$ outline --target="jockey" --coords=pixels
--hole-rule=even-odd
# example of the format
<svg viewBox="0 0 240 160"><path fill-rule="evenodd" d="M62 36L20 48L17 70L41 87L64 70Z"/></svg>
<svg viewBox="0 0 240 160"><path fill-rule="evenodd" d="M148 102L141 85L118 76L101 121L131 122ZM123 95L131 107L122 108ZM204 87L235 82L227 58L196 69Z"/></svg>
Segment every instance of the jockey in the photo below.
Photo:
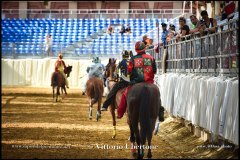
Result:
<svg viewBox="0 0 240 160"><path fill-rule="evenodd" d="M108 106L110 105L115 98L117 91L123 88L128 87L124 92L121 99L120 104L118 108L118 118L121 118L126 110L126 96L129 89L129 84L131 85L142 82L152 83L153 85L154 81L154 73L155 75L157 69L155 61L153 57L145 53L146 47L144 43L139 41L135 45L135 49L137 53L137 55L132 57L130 61L129 62L128 70L128 74L130 74L130 83L127 81L123 80L115 84L112 89L108 95L106 100L103 105L101 109L101 111L106 111ZM163 113L164 110L162 106L159 112L159 121L163 121L164 120Z"/></svg>
<svg viewBox="0 0 240 160"><path fill-rule="evenodd" d="M122 58L123 58L121 62L119 62L118 67L118 68L120 71L122 77L124 75L126 78L128 74L127 73L127 68L129 61L129 54L127 50L124 50L122 53Z"/></svg>
<svg viewBox="0 0 240 160"><path fill-rule="evenodd" d="M135 44L135 50L137 53L137 55L133 56L130 61L129 63L128 70L128 74L130 74L130 84L134 85L134 84L142 82L144 82L152 84L154 83L154 74L156 74L157 70L155 60L152 56L145 53L146 47L146 45L142 42L140 41ZM126 103L127 103L126 97L127 97L128 90L132 87L130 85L124 92L121 99L119 106L117 110L118 114L117 118L122 118L125 112L127 107ZM164 119L163 113L164 109L161 105L159 112L159 121L163 121Z"/></svg>
<svg viewBox="0 0 240 160"><path fill-rule="evenodd" d="M123 60L119 63L118 68L121 72L121 76L120 81L116 83L110 91L109 94L108 94L106 99L102 106L101 111L107 111L108 106L115 100L116 95L119 90L124 88L128 86L129 82L124 80L127 79L127 67L129 62L128 61L129 54L126 50L122 52L122 54Z"/></svg>
<svg viewBox="0 0 240 160"><path fill-rule="evenodd" d="M66 68L65 62L62 60L63 57L61 53L58 55L58 59L55 63L55 71L61 73L65 80L66 87L69 88L69 84L65 73L64 72L64 71Z"/></svg>
<svg viewBox="0 0 240 160"><path fill-rule="evenodd" d="M103 80L103 76L104 66L105 65L101 64L101 62L99 58L100 57L93 57L92 62L87 68L88 77L86 81L82 92L83 92L82 95L84 95L86 90L86 84L89 79L93 77L98 77L102 80Z"/></svg>

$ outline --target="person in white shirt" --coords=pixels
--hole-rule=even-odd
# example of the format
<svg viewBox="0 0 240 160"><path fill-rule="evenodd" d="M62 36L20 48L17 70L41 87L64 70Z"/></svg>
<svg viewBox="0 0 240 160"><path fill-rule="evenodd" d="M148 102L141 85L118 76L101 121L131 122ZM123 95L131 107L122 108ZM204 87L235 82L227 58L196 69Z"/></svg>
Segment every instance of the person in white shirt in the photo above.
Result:
<svg viewBox="0 0 240 160"><path fill-rule="evenodd" d="M51 35L47 35L45 42L46 44L46 51L48 56L51 56L52 54L52 42L53 44L52 40L52 36Z"/></svg>

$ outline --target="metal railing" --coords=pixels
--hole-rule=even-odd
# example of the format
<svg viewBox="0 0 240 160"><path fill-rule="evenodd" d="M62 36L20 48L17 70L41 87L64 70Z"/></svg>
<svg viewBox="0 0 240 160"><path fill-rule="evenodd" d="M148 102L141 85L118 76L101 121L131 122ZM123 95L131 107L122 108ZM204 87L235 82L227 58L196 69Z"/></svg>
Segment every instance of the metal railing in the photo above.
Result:
<svg viewBox="0 0 240 160"><path fill-rule="evenodd" d="M188 73L199 73L203 74L205 73L209 74L218 75L219 73L235 75L238 73L239 61L239 52L238 48L239 34L239 20L235 19L225 23L225 24L218 25L215 33L211 34L209 30L204 31L208 33L205 35L201 35L199 32L194 34L185 36L185 41L177 41L174 37L168 44L165 49L161 46L158 53L152 51L152 55L156 60L159 69L161 73L169 72ZM167 56L166 61L162 60Z"/></svg>

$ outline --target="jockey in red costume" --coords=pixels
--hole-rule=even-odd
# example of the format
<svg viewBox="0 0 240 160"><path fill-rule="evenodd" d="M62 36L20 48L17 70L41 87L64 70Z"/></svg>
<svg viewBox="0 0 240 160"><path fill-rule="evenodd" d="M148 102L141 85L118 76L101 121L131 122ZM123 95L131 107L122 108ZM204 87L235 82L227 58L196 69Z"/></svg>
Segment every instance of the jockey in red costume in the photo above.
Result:
<svg viewBox="0 0 240 160"><path fill-rule="evenodd" d="M128 74L130 74L130 78L131 84L139 83L141 82L145 82L153 84L154 82L154 73L155 75L157 70L155 60L152 56L145 53L146 47L144 43L140 41L135 44L135 50L137 53L137 55L133 56L129 62L128 70ZM127 101L126 99L128 91L131 87L132 86L128 86L126 90L124 92L120 102L119 106L117 110L118 116L118 118L122 118L125 112L127 107L126 103ZM163 121L163 114L158 114L160 115L159 118L160 121ZM163 113L163 109L161 106L160 111L162 113Z"/></svg>
<svg viewBox="0 0 240 160"><path fill-rule="evenodd" d="M58 59L55 63L55 72L58 72L62 74L65 80L66 87L69 88L69 86L67 78L65 72L64 74L64 69L66 69L66 67L65 62L61 59L63 58L62 54L59 54L58 57Z"/></svg>

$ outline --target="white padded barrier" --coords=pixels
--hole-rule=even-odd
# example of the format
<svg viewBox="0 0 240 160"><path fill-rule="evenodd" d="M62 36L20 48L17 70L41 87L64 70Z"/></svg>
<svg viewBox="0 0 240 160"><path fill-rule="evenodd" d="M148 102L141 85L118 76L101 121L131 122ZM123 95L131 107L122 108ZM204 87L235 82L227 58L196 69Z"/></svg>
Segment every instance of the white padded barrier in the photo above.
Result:
<svg viewBox="0 0 240 160"><path fill-rule="evenodd" d="M51 81L51 75L54 71L54 68L56 59L44 58L46 59L3 59L2 57L2 86L27 86L46 87L50 87ZM92 59L86 60L64 59L66 65L71 65L73 66L72 71L69 78L68 77L69 83L69 87L72 88L77 88L82 89L83 84L87 77L86 74L86 70ZM108 59L106 58L102 60L102 64L106 65L108 63Z"/></svg>

